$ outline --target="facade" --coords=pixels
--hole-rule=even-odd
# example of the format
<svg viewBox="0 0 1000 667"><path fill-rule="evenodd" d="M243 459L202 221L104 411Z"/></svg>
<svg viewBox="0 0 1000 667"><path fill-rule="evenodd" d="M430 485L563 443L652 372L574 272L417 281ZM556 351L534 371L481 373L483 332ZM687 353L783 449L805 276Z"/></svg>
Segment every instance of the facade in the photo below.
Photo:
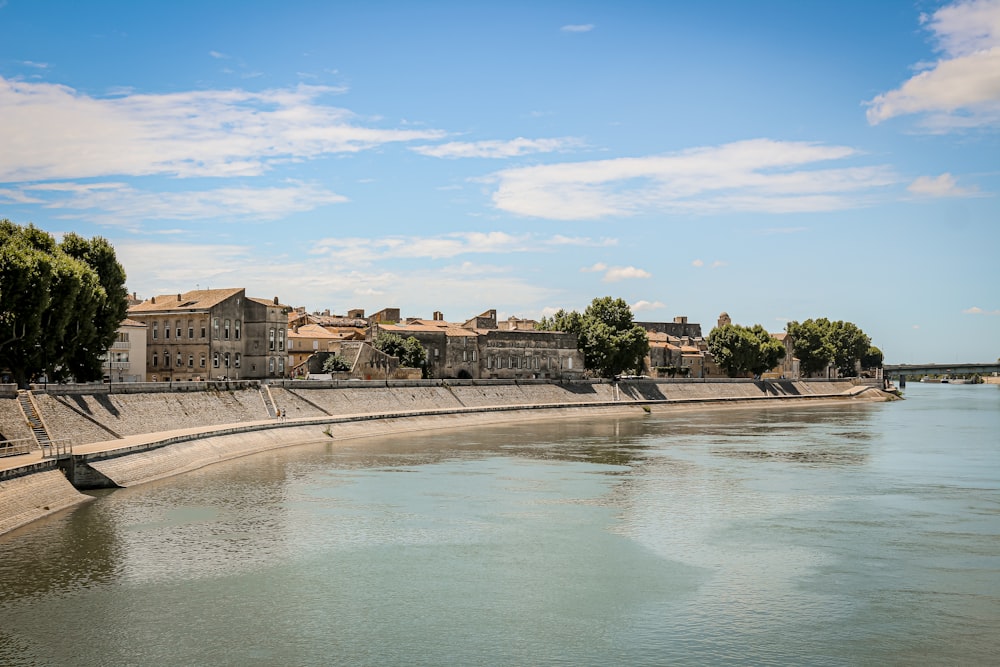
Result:
<svg viewBox="0 0 1000 667"><path fill-rule="evenodd" d="M287 326L286 308L275 299L271 300L247 298L243 288L190 291L182 294L158 295L130 308L129 317L146 325L146 376L148 381L185 381L229 378L234 379L260 379L283 376L286 362L285 341Z"/></svg>
<svg viewBox="0 0 1000 667"><path fill-rule="evenodd" d="M112 383L133 382L142 382L146 380L146 326L141 322L125 318L117 330L116 338L103 357L102 364L105 381Z"/></svg>
<svg viewBox="0 0 1000 667"><path fill-rule="evenodd" d="M374 322L369 332L369 340L373 341L380 332L394 333L405 338L412 336L422 344L426 351L429 378L481 379L574 379L582 377L584 370L583 357L577 348L576 335L563 332L539 331L532 329L499 329L495 310L489 310L460 324L446 322L440 312L434 313L433 320L413 319L398 323L382 323Z"/></svg>

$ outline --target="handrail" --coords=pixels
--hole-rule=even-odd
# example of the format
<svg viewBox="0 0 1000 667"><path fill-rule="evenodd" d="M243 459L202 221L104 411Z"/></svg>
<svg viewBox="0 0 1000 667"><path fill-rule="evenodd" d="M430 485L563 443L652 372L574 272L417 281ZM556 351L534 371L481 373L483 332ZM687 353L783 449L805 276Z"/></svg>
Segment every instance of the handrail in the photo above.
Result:
<svg viewBox="0 0 1000 667"><path fill-rule="evenodd" d="M48 442L41 445L43 459L46 458L60 458L72 455L73 451L73 447L72 442L66 439L61 439Z"/></svg>
<svg viewBox="0 0 1000 667"><path fill-rule="evenodd" d="M4 440L0 441L0 457L12 456L30 453L35 447L35 442L34 438L21 438L12 440Z"/></svg>

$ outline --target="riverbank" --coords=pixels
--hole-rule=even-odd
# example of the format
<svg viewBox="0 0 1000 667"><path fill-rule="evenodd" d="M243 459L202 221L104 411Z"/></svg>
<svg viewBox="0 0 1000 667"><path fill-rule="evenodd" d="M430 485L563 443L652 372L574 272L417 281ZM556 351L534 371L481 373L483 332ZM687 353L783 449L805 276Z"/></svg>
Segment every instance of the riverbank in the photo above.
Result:
<svg viewBox="0 0 1000 667"><path fill-rule="evenodd" d="M137 485L224 461L280 447L420 430L483 426L524 420L700 409L840 402L847 400L892 400L890 396L870 386L856 386L849 382L672 382L550 384L546 383L465 384L333 386L293 384L264 386L238 385L225 390L119 393L86 393L70 388L33 396L49 430L73 446L72 456L44 460L39 452L0 459L0 534L90 499L76 488L121 487ZM235 416L241 421L221 422L222 418ZM186 429L176 429L178 423L190 424ZM174 427L152 431L165 423ZM279 411L287 416L273 419Z"/></svg>

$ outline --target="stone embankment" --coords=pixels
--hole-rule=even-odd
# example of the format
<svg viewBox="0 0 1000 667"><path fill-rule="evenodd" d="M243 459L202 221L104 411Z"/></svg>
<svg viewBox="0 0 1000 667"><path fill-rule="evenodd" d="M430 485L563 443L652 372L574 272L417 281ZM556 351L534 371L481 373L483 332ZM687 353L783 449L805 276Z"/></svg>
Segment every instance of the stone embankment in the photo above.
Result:
<svg viewBox="0 0 1000 667"><path fill-rule="evenodd" d="M165 391L163 385L140 387L50 386L32 394L54 442L73 446L72 455L44 459L39 452L0 459L0 534L90 498L76 488L131 486L189 471L214 463L280 447L417 430L497 424L526 419L560 418L570 415L634 414L638 411L738 405L770 405L800 401L886 400L891 397L875 388L849 382L777 381L677 381L581 382L560 384L544 382L435 381L376 383L281 382L262 386L255 382L235 382L196 387L193 382ZM23 436L26 428L16 399L0 391L0 434L9 441Z"/></svg>

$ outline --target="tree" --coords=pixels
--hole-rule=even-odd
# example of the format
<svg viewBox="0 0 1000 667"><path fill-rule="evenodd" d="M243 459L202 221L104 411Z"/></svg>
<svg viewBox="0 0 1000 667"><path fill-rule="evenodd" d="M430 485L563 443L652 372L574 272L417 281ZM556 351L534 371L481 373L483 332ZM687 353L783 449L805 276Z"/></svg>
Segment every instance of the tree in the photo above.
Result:
<svg viewBox="0 0 1000 667"><path fill-rule="evenodd" d="M834 350L826 336L829 325L829 321L823 317L817 320L809 319L801 323L793 320L786 325L786 331L792 336L795 355L800 359L800 370L804 375L809 376L819 372L826 368L834 359Z"/></svg>
<svg viewBox="0 0 1000 667"><path fill-rule="evenodd" d="M582 314L575 311L558 310L552 318L543 318L535 327L544 330L564 331L577 334L578 348L583 354L586 368L604 377L613 377L625 371L641 372L649 347L647 331L634 323L631 309L623 299L608 296L594 299Z"/></svg>
<svg viewBox="0 0 1000 667"><path fill-rule="evenodd" d="M810 319L800 323L794 321L788 323L786 330L793 337L795 353L800 360L800 368L803 373L808 375L821 371L831 363L835 365L841 376L853 376L856 372L856 364L866 356L871 346L871 340L861 329L851 322L837 321L832 322L825 318L819 318L814 320Z"/></svg>
<svg viewBox="0 0 1000 667"><path fill-rule="evenodd" d="M749 327L731 324L726 324L711 331L707 340L708 346L716 362L726 373L729 377L737 377L748 374L758 376L778 365L785 355L784 346L774 338L759 324Z"/></svg>
<svg viewBox="0 0 1000 667"><path fill-rule="evenodd" d="M373 347L399 360L401 366L411 368L418 368L422 370L423 375L427 375L426 360L426 350L416 337L411 336L405 339L397 334L386 332L380 332L376 337L373 343Z"/></svg>
<svg viewBox="0 0 1000 667"><path fill-rule="evenodd" d="M340 355L331 354L324 359L322 369L324 373L345 372L351 370L350 364Z"/></svg>
<svg viewBox="0 0 1000 667"><path fill-rule="evenodd" d="M108 241L98 237L89 241L70 233L58 245L51 235L30 225L22 227L7 220L0 221L0 367L9 369L19 386L25 386L32 375L43 372L56 378L71 376L83 381L99 379L102 375L101 356L111 344L128 307L124 273Z"/></svg>
<svg viewBox="0 0 1000 667"><path fill-rule="evenodd" d="M871 369L882 367L884 359L882 351L877 347L873 346L869 346L868 350L861 358L862 368Z"/></svg>

